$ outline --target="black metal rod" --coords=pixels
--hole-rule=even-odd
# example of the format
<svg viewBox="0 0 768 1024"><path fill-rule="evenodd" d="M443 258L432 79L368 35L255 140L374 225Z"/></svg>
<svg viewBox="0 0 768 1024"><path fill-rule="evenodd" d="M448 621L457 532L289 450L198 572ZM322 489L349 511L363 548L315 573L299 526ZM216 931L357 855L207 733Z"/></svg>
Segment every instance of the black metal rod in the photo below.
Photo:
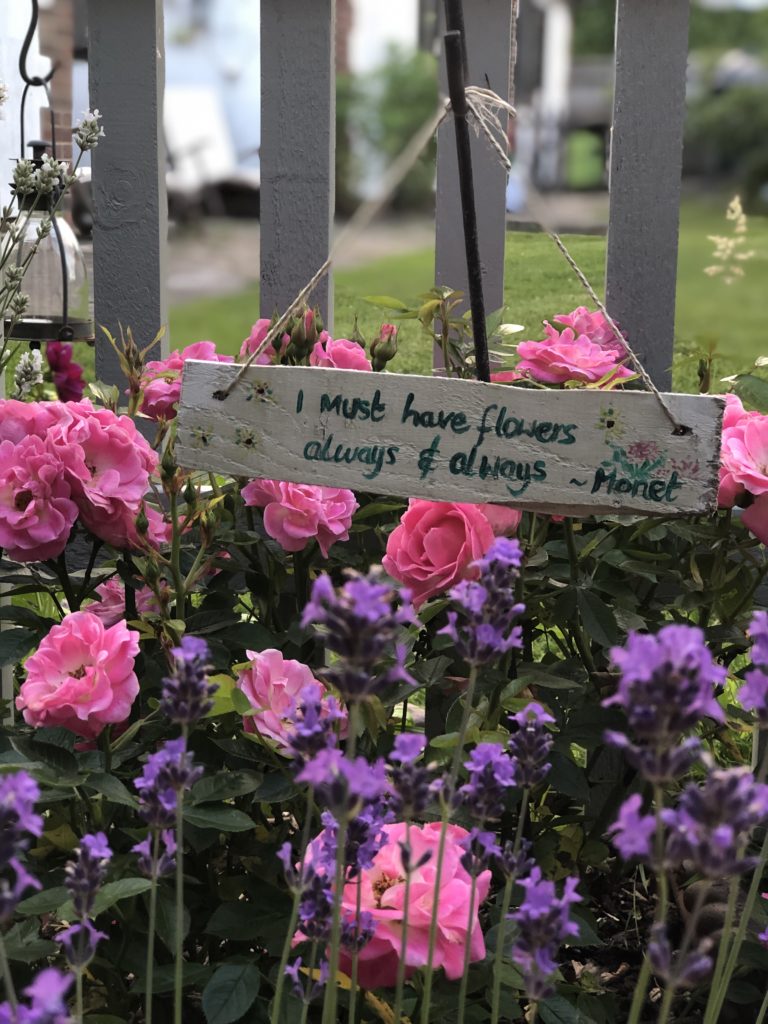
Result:
<svg viewBox="0 0 768 1024"><path fill-rule="evenodd" d="M469 80L469 72L466 39L466 33L462 0L444 0L445 15L446 23L446 31L451 32L458 31L461 35L462 65L465 82Z"/></svg>
<svg viewBox="0 0 768 1024"><path fill-rule="evenodd" d="M455 127L459 177L473 334L477 379L490 383L490 366L487 339L482 275L473 176L470 133L467 117L467 107L462 57L462 37L459 31L451 31L445 34L445 46L449 91Z"/></svg>

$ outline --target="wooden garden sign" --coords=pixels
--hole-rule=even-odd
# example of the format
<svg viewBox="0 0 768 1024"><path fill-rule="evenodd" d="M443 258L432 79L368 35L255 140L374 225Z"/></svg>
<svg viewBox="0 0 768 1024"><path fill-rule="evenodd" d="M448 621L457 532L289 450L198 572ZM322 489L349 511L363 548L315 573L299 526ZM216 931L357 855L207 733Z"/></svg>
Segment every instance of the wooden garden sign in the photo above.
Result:
<svg viewBox="0 0 768 1024"><path fill-rule="evenodd" d="M669 410L689 431L676 435L655 394L635 391L545 390L452 379L304 367L250 366L224 400L213 395L231 385L241 366L188 360L185 364L178 424L177 453L181 466L247 478L258 477L347 488L376 494L477 503L505 503L524 509L571 515L618 513L668 516L712 512L716 506L723 399L709 396L664 395Z"/></svg>

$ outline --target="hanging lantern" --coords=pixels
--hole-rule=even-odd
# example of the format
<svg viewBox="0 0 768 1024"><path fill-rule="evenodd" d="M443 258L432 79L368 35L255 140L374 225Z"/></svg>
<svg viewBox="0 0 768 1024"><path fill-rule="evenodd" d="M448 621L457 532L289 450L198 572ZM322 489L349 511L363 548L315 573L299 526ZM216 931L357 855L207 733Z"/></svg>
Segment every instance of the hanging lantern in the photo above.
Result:
<svg viewBox="0 0 768 1024"><path fill-rule="evenodd" d="M25 311L14 323L8 318L5 325L6 336L36 344L51 341L91 341L95 338L94 324L90 313L91 301L89 280L83 252L70 225L58 211L61 189L55 189L44 196L36 192L19 197L19 222L24 224L23 234L16 246L14 261L20 267L35 249L24 275L22 290L30 298ZM41 168L45 153L57 159L55 125L49 84L54 72L44 77L29 75L26 68L26 58L37 26L38 14L38 0L32 0L32 19L20 54L19 67L25 86L21 103L21 155L23 159L25 148L25 106L29 88L40 87L44 89L50 113L51 142L30 141L34 167ZM50 230L41 239L40 227L50 219Z"/></svg>

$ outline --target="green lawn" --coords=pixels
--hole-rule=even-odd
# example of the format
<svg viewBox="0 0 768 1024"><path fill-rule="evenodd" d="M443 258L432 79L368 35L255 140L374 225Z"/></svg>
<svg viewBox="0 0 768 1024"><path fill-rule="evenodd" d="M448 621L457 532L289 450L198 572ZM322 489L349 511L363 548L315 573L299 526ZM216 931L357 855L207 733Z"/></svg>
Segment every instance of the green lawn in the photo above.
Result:
<svg viewBox="0 0 768 1024"><path fill-rule="evenodd" d="M726 232L725 201L686 201L682 209L676 335L675 386L680 389L694 389L699 350L715 344L718 355L715 366L716 378L737 369L746 369L756 357L767 350L764 333L764 283L768 276L768 218L750 218L748 248L756 250L755 258L744 264L747 277L730 286L704 275L703 268L711 262L712 244L706 236ZM510 232L507 239L505 296L509 320L526 325L526 337L539 337L541 321L588 301L580 285L550 240L544 235ZM433 257L431 249L375 262L359 268L339 270L335 278L335 334L340 337L351 330L356 313L365 338L375 335L383 313L363 300L367 294L394 295L409 303L432 285ZM174 347L205 338L215 340L222 351L235 354L258 314L258 289L252 289L236 295L197 301L172 309L171 328ZM430 349L412 320L402 325L400 352L392 368L400 372L429 373ZM605 239L594 236L569 236L566 242L594 285L602 285Z"/></svg>

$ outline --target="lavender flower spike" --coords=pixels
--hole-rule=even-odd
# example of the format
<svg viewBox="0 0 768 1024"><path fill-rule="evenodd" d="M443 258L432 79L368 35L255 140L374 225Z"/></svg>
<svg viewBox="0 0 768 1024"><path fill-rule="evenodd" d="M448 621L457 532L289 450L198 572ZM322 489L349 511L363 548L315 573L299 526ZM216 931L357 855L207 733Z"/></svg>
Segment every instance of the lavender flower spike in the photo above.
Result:
<svg viewBox="0 0 768 1024"><path fill-rule="evenodd" d="M551 769L548 760L554 738L546 727L556 721L538 702L531 702L521 711L510 717L509 721L512 731L507 745L515 767L515 785L522 788L534 786L541 782Z"/></svg>
<svg viewBox="0 0 768 1024"><path fill-rule="evenodd" d="M21 1004L14 1009L8 1002L0 1003L0 1024L70 1024L71 1020L67 1007L66 996L74 980L72 974L63 974L54 968L46 968L38 973L31 984L23 991L28 1000L28 1005Z"/></svg>
<svg viewBox="0 0 768 1024"><path fill-rule="evenodd" d="M457 609L448 612L448 624L440 632L449 636L454 642L458 654L471 664L478 665L492 661L510 650L521 646L521 627L514 624L526 607L515 600L515 587L522 559L522 553L518 541L505 538L496 538L485 556L471 565L479 574L478 580L463 580L448 592Z"/></svg>
<svg viewBox="0 0 768 1024"><path fill-rule="evenodd" d="M536 1001L544 998L552 992L551 978L557 968L556 957L560 947L570 937L578 935L579 931L578 925L570 919L570 909L572 904L580 902L582 898L576 891L578 880L572 877L566 879L562 897L556 897L554 882L542 880L541 869L535 866L529 876L518 881L526 893L523 903L509 918L517 925L517 934L512 951L512 959L520 968L524 977L527 995Z"/></svg>
<svg viewBox="0 0 768 1024"><path fill-rule="evenodd" d="M149 756L140 777L133 782L140 795L139 814L148 825L157 828L170 828L174 826L179 792L189 790L203 772L202 767L196 766L183 738L168 741L155 753Z"/></svg>
<svg viewBox="0 0 768 1024"><path fill-rule="evenodd" d="M381 569L373 568L366 577L348 571L348 581L336 592L329 577L324 573L314 583L310 602L305 607L302 618L303 627L312 624L323 627L326 648L338 656L338 662L318 673L348 701L362 700L394 682L416 685L404 666L405 649L396 641L402 628L415 620L412 610L400 604L397 591L385 581ZM395 656L394 664L384 667L392 652Z"/></svg>
<svg viewBox="0 0 768 1024"><path fill-rule="evenodd" d="M100 832L83 836L75 858L65 865L65 885L73 902L76 916L81 919L91 916L96 895L106 876L107 866L113 855L104 833Z"/></svg>
<svg viewBox="0 0 768 1024"><path fill-rule="evenodd" d="M209 651L207 644L202 639L184 635L179 646L170 650L175 660L172 675L163 680L161 710L174 722L186 725L193 725L206 715L213 706L212 696L218 688L215 684L208 684L206 667Z"/></svg>
<svg viewBox="0 0 768 1024"><path fill-rule="evenodd" d="M515 766L500 744L482 743L475 747L465 765L469 775L469 781L459 789L460 800L473 816L482 821L500 818L504 810L505 791L515 784Z"/></svg>
<svg viewBox="0 0 768 1024"><path fill-rule="evenodd" d="M26 871L19 858L28 849L30 842L29 836L41 836L43 827L42 817L34 812L34 806L40 795L38 786L34 779L23 770L0 777L0 925L11 919L19 902L29 888L41 888L40 883Z"/></svg>

